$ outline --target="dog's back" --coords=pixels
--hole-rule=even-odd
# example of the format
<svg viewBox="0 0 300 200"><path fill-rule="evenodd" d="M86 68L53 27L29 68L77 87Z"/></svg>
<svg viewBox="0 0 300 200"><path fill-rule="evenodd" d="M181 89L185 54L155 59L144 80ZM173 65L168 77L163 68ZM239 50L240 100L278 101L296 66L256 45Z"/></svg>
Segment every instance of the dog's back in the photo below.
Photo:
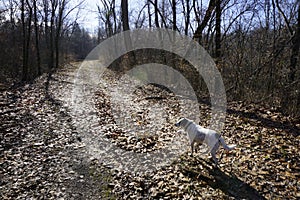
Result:
<svg viewBox="0 0 300 200"><path fill-rule="evenodd" d="M203 140L204 142L206 136L203 132L198 129L200 127L197 127L196 131L191 133L188 132L189 136L189 138L193 140L195 142L199 143L203 143Z"/></svg>
<svg viewBox="0 0 300 200"><path fill-rule="evenodd" d="M191 121L191 122L188 127L187 126L185 130L188 134L189 140L192 142L203 142L205 138L205 134L202 130L203 127L200 126Z"/></svg>
<svg viewBox="0 0 300 200"><path fill-rule="evenodd" d="M209 149L213 148L218 141L218 140L220 136L216 131L202 127L202 126L197 125L196 128L197 126L197 131L199 135L202 135L204 142L208 145Z"/></svg>

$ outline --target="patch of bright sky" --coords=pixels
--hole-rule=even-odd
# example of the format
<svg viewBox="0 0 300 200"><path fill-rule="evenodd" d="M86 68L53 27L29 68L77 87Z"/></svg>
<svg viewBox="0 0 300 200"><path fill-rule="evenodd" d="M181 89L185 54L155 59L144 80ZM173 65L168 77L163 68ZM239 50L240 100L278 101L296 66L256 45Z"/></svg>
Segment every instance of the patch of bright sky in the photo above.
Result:
<svg viewBox="0 0 300 200"><path fill-rule="evenodd" d="M99 25L98 16L98 12L97 5L102 6L101 0L85 0L83 5L81 6L82 8L80 12L80 20L78 20L79 24L83 26L89 32L92 34L96 34ZM144 5L145 0L130 0L128 1L129 5L129 12L133 11L131 12L137 13ZM116 0L116 9L119 10L121 4L121 0Z"/></svg>
<svg viewBox="0 0 300 200"><path fill-rule="evenodd" d="M85 0L85 1L81 7L79 15L79 18L78 23L82 26L88 31L93 34L97 30L98 26L99 22L98 24L97 4L100 5L101 5L100 0Z"/></svg>

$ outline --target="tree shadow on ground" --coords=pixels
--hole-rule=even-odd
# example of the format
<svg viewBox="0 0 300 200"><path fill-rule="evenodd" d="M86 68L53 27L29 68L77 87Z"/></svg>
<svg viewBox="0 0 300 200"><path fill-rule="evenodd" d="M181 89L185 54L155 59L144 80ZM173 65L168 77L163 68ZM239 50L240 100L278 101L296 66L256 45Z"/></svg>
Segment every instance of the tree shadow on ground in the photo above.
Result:
<svg viewBox="0 0 300 200"><path fill-rule="evenodd" d="M50 105L52 109L58 113L57 118L58 121L64 121L66 126L68 126L69 135L73 135L71 140L68 142L73 143L79 143L64 149L67 153L70 159L69 161L67 170L73 171L72 175L65 181L61 183L65 188L65 194L67 199L95 199L96 197L100 199L117 199L111 192L112 189L109 186L109 182L111 182L112 178L110 171L105 168L94 160L88 162L87 156L88 154L85 148L80 148L76 145L80 145L82 141L82 136L78 132L76 126L73 125L74 120L71 114L71 108L64 105L63 101L55 97L54 92L58 92L50 89L51 84L62 84L60 85L73 84L67 81L54 78L52 73L49 73L46 80L44 87L45 98L41 101L41 105L42 104L46 103Z"/></svg>
<svg viewBox="0 0 300 200"><path fill-rule="evenodd" d="M275 128L280 129L286 131L290 133L295 137L299 136L300 134L300 128L295 125L298 123L299 123L299 119L294 121L295 122L282 122L282 121L278 119L278 120L273 119L264 117L260 115L259 111L255 112L251 111L246 111L238 110L232 106L227 108L227 114L233 115L253 120L260 123L264 127ZM200 100L199 103L211 106L210 100L208 98L202 97L204 98Z"/></svg>
<svg viewBox="0 0 300 200"><path fill-rule="evenodd" d="M237 177L233 174L227 174L218 167L213 167L214 164L207 161L201 158L194 158L190 162L190 166L182 166L181 170L184 175L195 181L202 181L214 189L220 189L223 193L236 199L267 199L262 196L259 192L248 184L244 182Z"/></svg>
<svg viewBox="0 0 300 200"><path fill-rule="evenodd" d="M261 122L261 123L264 127L275 128L279 129L292 133L295 137L299 136L300 130L296 125L291 123L292 122L283 122L278 120L278 121L267 118L265 118L261 116L256 113L252 112L248 112L240 111L232 109L227 109L227 113L232 114L250 119Z"/></svg>

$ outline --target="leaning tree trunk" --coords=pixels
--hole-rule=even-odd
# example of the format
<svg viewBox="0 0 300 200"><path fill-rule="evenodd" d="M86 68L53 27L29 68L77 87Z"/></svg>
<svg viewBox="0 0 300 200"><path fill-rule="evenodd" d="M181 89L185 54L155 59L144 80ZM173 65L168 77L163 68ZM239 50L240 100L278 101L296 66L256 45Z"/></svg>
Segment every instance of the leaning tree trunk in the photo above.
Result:
<svg viewBox="0 0 300 200"><path fill-rule="evenodd" d="M218 65L220 60L221 54L221 0L216 0L216 24L215 31L216 29L215 44L215 53L216 63L218 67Z"/></svg>
<svg viewBox="0 0 300 200"><path fill-rule="evenodd" d="M194 37L193 38L197 40L200 45L202 42L202 33L204 29L207 25L209 21L211 18L214 8L215 8L216 0L210 0L209 3L208 9L207 9L203 20L199 26L197 28L194 34Z"/></svg>

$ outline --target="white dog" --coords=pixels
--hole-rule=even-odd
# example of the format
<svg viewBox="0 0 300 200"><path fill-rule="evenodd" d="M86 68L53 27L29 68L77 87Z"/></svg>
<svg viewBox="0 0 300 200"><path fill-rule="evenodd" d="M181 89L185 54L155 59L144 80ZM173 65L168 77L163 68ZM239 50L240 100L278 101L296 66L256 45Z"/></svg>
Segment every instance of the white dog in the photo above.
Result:
<svg viewBox="0 0 300 200"><path fill-rule="evenodd" d="M216 131L204 128L190 120L185 118L181 118L174 126L181 127L187 132L191 148L192 153L191 154L193 157L194 145L196 142L199 146L200 145L204 142L209 147L208 152L210 152L213 160L214 160L215 164L218 164L218 160L216 157L216 153L221 143L225 150L230 150L234 149L236 145L227 145L222 137ZM197 151L195 148L195 152L197 153Z"/></svg>

